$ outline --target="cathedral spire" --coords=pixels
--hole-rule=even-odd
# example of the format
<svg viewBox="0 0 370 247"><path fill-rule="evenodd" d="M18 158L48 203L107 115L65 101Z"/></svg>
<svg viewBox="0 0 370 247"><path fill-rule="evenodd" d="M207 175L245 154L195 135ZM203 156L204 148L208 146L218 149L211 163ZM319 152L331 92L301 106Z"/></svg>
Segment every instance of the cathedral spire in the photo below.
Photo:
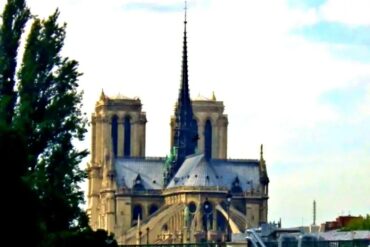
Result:
<svg viewBox="0 0 370 247"><path fill-rule="evenodd" d="M195 125L196 124L193 119L193 113L190 96L189 90L188 69L187 39L187 7L185 2L184 32L183 45L182 58L181 77L179 94L177 103L175 111L175 123L174 146L177 151L175 160L169 175L171 176L175 175L175 174L185 159L186 156L189 155L194 154L197 142L197 133Z"/></svg>
<svg viewBox="0 0 370 247"><path fill-rule="evenodd" d="M180 101L189 99L190 102L189 86L188 77L188 64L187 45L187 28L186 30L187 22L187 3L185 0L185 7L184 26L184 31L183 46L182 61L181 80L180 90L179 94L178 103L180 103Z"/></svg>

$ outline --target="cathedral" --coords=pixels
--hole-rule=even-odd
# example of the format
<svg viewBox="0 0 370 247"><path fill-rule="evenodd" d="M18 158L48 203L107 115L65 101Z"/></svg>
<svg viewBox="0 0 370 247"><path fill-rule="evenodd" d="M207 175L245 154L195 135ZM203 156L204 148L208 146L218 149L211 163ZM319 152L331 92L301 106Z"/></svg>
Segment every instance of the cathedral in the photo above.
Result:
<svg viewBox="0 0 370 247"><path fill-rule="evenodd" d="M227 159L227 136L228 118L224 111L223 101L218 101L214 95L210 98L196 98L191 100L189 92L186 20L185 16L180 88L174 114L170 119L171 133L171 145L169 154L165 157L153 158L145 157L146 118L140 99L120 96L110 97L102 92L91 118L92 134L91 160L88 165L88 204L87 211L92 229L104 229L114 234L119 244L133 244L190 243L206 241L218 242L229 241L232 234L244 232L246 228L255 227L267 222L268 204L268 179L262 145L259 159Z"/></svg>

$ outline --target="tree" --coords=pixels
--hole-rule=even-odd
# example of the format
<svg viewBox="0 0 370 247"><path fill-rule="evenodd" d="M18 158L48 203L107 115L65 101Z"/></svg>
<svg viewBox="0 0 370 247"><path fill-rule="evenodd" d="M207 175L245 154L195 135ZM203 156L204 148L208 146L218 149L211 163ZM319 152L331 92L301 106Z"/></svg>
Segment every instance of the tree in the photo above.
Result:
<svg viewBox="0 0 370 247"><path fill-rule="evenodd" d="M28 219L25 215L33 214L29 217L30 227L27 231L36 231L34 243L42 242L37 236L42 235L44 245L61 236L77 236L85 234L90 229L87 225L86 216L79 206L83 201L83 193L78 185L86 176L85 172L78 165L87 154L86 150L77 150L73 145L73 140L83 140L87 122L85 115L81 111L82 103L82 92L78 92L78 80L81 75L78 71L78 62L60 55L63 47L66 33L66 24L58 24L59 11L57 10L48 18L43 20L31 15L24 0L8 0L1 17L0 28L0 156L6 169L17 189L9 192L9 197L20 197L24 204L18 208L9 206L10 215L20 216L15 221L13 217L14 227L22 228L20 223ZM33 21L25 43L23 57L19 59L20 41L27 21Z"/></svg>
<svg viewBox="0 0 370 247"><path fill-rule="evenodd" d="M370 230L370 216L368 213L365 217L361 217L355 218L350 221L347 226L342 229L344 231L364 230Z"/></svg>
<svg viewBox="0 0 370 247"><path fill-rule="evenodd" d="M8 2L4 9L2 16L2 21L0 29L0 125L11 125L16 99L16 93L14 92L17 54L20 42L21 36L24 31L25 24L30 19L30 12L23 0L13 0Z"/></svg>
<svg viewBox="0 0 370 247"><path fill-rule="evenodd" d="M81 111L82 94L77 91L77 82L80 74L77 70L78 65L76 61L61 57L60 52L63 46L66 25L58 25L57 20L60 12L56 11L46 20L34 19L26 44L22 64L18 74L19 80L19 86L18 90L19 102L17 109L17 114L14 118L14 127L26 137L27 149L27 166L31 185L39 191L38 195L42 201L45 223L49 230L54 231L67 229L72 226L73 221L80 216L81 212L79 205L83 200L83 194L77 185L85 178L85 174L80 169L78 165L87 154L87 150L79 151L74 148L72 144L73 139L83 140L85 132L86 120Z"/></svg>

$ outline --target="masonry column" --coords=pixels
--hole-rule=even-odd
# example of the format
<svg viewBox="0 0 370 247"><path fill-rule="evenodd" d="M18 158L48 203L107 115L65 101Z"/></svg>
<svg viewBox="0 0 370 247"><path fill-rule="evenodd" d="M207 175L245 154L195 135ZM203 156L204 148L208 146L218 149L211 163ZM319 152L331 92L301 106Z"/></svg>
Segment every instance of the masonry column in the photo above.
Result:
<svg viewBox="0 0 370 247"><path fill-rule="evenodd" d="M96 137L97 139L96 130L96 118L94 114L93 114L91 118L92 137L91 144L91 160L92 164L95 164L96 162L95 157L96 159Z"/></svg>
<svg viewBox="0 0 370 247"><path fill-rule="evenodd" d="M145 113L140 113L139 119L138 122L138 156L141 157L145 157L145 150L146 132L146 122L147 122Z"/></svg>
<svg viewBox="0 0 370 247"><path fill-rule="evenodd" d="M103 142L102 131L103 121L101 116L96 116L96 121L95 119L96 125L96 139L95 144L96 146L95 151L95 155L93 152L92 154L96 163L101 164L102 164L103 160L102 155L103 146Z"/></svg>
<svg viewBox="0 0 370 247"><path fill-rule="evenodd" d="M102 135L103 142L103 146L101 151L102 158L101 156L102 161L104 161L104 157L103 157L105 153L105 149L106 149L108 154L112 153L111 146L112 146L111 143L112 139L111 138L111 120L109 115L104 115L106 116L102 116L102 131L103 137Z"/></svg>
<svg viewBox="0 0 370 247"><path fill-rule="evenodd" d="M99 211L98 204L99 206L99 192L101 184L100 173L100 167L94 166L90 164L87 169L89 181L89 185L88 204L88 212L90 225L95 231L98 227L98 223Z"/></svg>
<svg viewBox="0 0 370 247"><path fill-rule="evenodd" d="M118 157L122 157L123 156L123 152L124 134L124 120L123 116L119 116L117 124L118 124L118 129L117 152Z"/></svg>
<svg viewBox="0 0 370 247"><path fill-rule="evenodd" d="M217 120L211 119L212 129L212 158L218 158L219 156L219 140L220 142L219 135L219 129L218 125Z"/></svg>
<svg viewBox="0 0 370 247"><path fill-rule="evenodd" d="M112 190L107 193L107 209L106 213L107 221L107 229L108 233L114 233L115 221L115 213L116 215L115 208L115 201L114 190Z"/></svg>
<svg viewBox="0 0 370 247"><path fill-rule="evenodd" d="M222 159L226 159L227 157L227 131L228 121L226 117L224 115L223 117L219 118L217 122L218 122L217 124L219 127L219 154L217 158Z"/></svg>
<svg viewBox="0 0 370 247"><path fill-rule="evenodd" d="M204 139L204 133L205 123L204 119L199 118L198 123L198 138L199 136L198 143L198 150L200 153L204 153L205 144Z"/></svg>
<svg viewBox="0 0 370 247"><path fill-rule="evenodd" d="M138 118L135 114L135 116L132 116L131 121L131 156L134 157L138 157L139 155L138 150L139 152L138 134Z"/></svg>

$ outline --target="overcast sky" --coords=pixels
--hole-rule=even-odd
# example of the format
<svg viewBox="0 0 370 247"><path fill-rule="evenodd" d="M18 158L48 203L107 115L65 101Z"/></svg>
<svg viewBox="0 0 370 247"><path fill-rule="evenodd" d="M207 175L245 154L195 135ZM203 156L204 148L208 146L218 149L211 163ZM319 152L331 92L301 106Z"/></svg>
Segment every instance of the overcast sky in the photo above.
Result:
<svg viewBox="0 0 370 247"><path fill-rule="evenodd" d="M259 145L264 144L270 183L269 221L282 219L283 227L312 224L312 201L317 200L317 222L322 223L344 214L356 215L370 213L370 0L310 0L304 1L284 0L256 1L236 0L189 0L188 5L188 44L190 89L192 98L200 95L210 98L213 90L218 100L224 101L225 111L229 118L228 153L229 158L259 158ZM130 97L139 97L147 114L147 156L165 156L169 151L169 122L178 93L180 78L183 26L183 0L27 0L33 13L45 17L57 7L61 10L60 20L67 22L67 37L63 54L80 61L80 71L84 73L79 86L85 91L84 106L87 113L91 113L102 88L109 95L121 94ZM90 131L87 140L80 146L90 148Z"/></svg>

